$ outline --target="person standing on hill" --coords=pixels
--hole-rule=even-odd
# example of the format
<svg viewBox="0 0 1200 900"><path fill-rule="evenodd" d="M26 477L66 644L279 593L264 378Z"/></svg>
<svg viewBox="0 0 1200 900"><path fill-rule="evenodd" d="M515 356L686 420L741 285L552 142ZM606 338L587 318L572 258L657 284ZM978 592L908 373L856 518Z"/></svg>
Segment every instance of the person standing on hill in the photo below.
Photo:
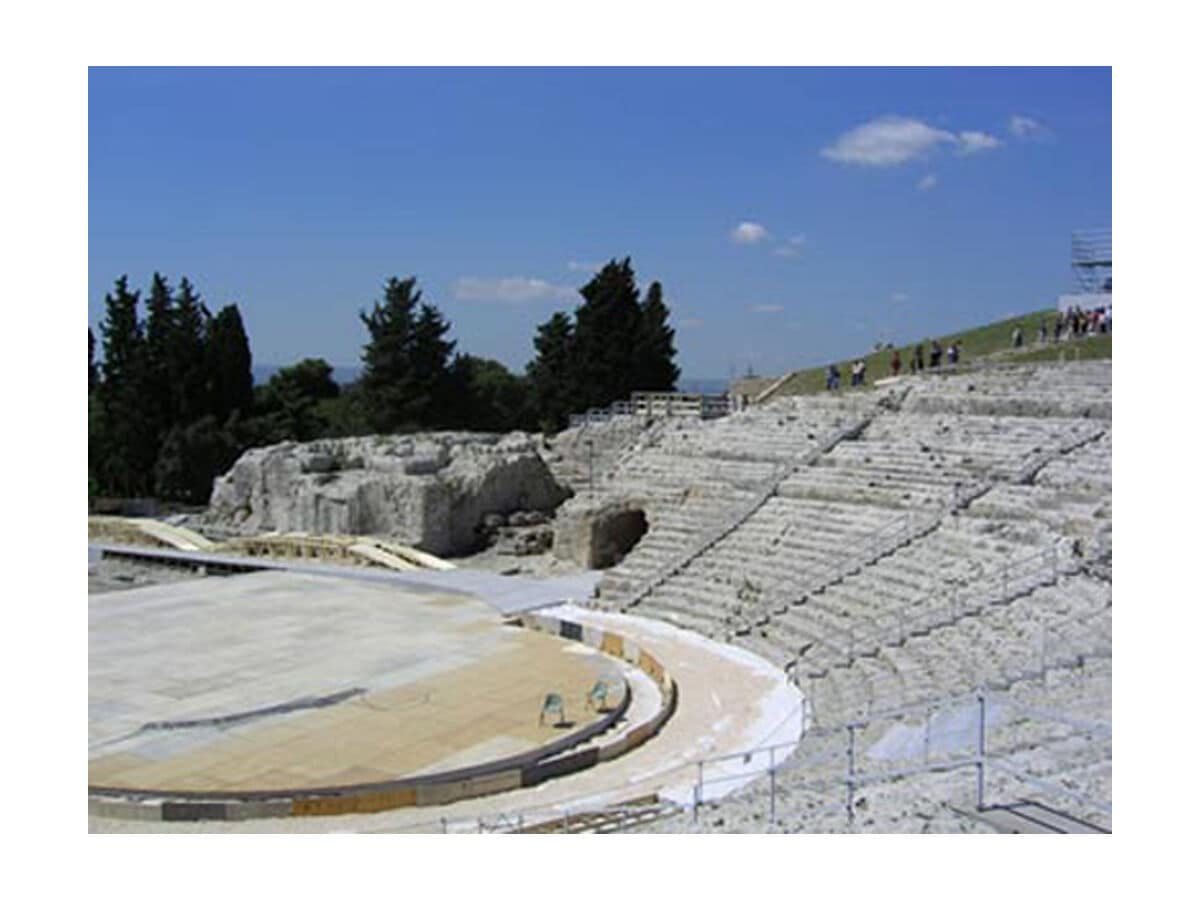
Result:
<svg viewBox="0 0 1200 900"><path fill-rule="evenodd" d="M918 371L923 371L925 367L924 350L923 343L919 343L916 347L914 353L914 358L916 365Z"/></svg>
<svg viewBox="0 0 1200 900"><path fill-rule="evenodd" d="M1021 328L1018 324L1014 329L1012 333L1012 347L1015 349L1020 349L1023 345L1023 333Z"/></svg>
<svg viewBox="0 0 1200 900"><path fill-rule="evenodd" d="M827 390L834 391L838 390L840 381L840 372L836 364L834 363L829 365L827 376Z"/></svg>
<svg viewBox="0 0 1200 900"><path fill-rule="evenodd" d="M902 365L901 357L898 350L893 350L890 365L893 378L898 376Z"/></svg>
<svg viewBox="0 0 1200 900"><path fill-rule="evenodd" d="M938 368L940 365L942 353L942 348L939 341L935 339L931 342L930 355L930 368Z"/></svg>
<svg viewBox="0 0 1200 900"><path fill-rule="evenodd" d="M959 361L960 351L960 345L958 341L952 343L947 352L948 362L951 367L955 367Z"/></svg>

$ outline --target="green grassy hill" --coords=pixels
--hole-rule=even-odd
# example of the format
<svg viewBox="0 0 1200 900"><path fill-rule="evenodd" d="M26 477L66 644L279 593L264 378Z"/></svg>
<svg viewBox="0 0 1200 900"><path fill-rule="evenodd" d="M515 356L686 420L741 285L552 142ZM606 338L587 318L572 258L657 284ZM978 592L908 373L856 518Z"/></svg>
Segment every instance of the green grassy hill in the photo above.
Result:
<svg viewBox="0 0 1200 900"><path fill-rule="evenodd" d="M1037 346L1039 325L1044 318L1052 334L1055 311L1052 307L959 332L932 335L923 342L927 366L930 340L937 338L945 351L955 340L961 343L960 363L969 363L984 357L996 361L1016 360L1033 362L1082 359L1111 358L1111 335L1098 335L1068 343ZM795 371L773 396L799 395L824 392L827 364L813 368ZM874 381L891 375L890 364L892 349L872 353L865 357L867 365L866 382L868 386ZM841 390L849 390L850 368L855 358L837 360L841 375ZM916 342L899 346L902 362L901 374L906 374ZM1025 347L1018 351L1011 348L1012 331L1018 324L1024 333ZM943 352L943 368L947 362Z"/></svg>

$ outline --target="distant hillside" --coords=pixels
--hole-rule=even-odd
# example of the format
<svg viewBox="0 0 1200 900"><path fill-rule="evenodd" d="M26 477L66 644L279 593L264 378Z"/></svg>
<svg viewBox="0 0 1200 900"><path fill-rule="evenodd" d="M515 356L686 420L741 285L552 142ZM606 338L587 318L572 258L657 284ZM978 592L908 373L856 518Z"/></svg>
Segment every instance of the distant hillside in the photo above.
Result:
<svg viewBox="0 0 1200 900"><path fill-rule="evenodd" d="M1039 326L1044 318L1052 335L1055 311L1052 307L959 332L931 335L923 341L926 362L928 366L930 340L937 338L945 351L955 340L961 343L961 362L969 362L985 356L993 360L1018 359L1032 362L1058 360L1062 353L1066 359L1111 358L1111 335L1095 336L1068 344L1037 346ZM793 372L774 396L810 394L824 391L828 364ZM866 380L868 385L878 379L890 376L891 348L861 356L836 361L841 373L841 390L847 389L850 381L850 367L856 358L864 358L867 364ZM899 346L902 362L901 374L907 373L910 359L917 342ZM1018 325L1023 329L1025 346L1020 352L1012 349L1012 331ZM947 362L943 354L943 366Z"/></svg>

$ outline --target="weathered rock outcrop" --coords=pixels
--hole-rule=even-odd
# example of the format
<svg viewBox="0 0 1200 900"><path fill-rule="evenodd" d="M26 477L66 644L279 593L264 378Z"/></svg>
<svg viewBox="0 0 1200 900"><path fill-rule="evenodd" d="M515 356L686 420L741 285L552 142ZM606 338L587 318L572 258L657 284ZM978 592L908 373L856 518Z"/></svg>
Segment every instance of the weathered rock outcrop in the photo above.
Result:
<svg viewBox="0 0 1200 900"><path fill-rule="evenodd" d="M290 442L248 450L225 475L216 479L206 519L209 523L244 533L268 531L384 535L440 555L472 551L479 543L478 527L486 514L508 514L517 510L551 510L570 493L557 482L538 453L538 439L521 433L502 435L449 432L322 440L301 444Z"/></svg>
<svg viewBox="0 0 1200 900"><path fill-rule="evenodd" d="M613 497L609 496L598 499L578 498L562 510L555 523L553 546L555 557L589 568L606 569L619 562L641 538L648 528L648 519L645 511L647 504L644 498L631 496Z"/></svg>

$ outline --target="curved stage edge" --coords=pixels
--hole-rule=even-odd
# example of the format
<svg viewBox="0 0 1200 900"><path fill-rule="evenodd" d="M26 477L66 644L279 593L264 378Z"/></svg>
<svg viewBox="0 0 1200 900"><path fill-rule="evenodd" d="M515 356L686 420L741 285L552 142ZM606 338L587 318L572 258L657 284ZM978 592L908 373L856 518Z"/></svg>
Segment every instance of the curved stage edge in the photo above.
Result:
<svg viewBox="0 0 1200 900"><path fill-rule="evenodd" d="M143 792L89 785L89 814L118 818L165 821L236 821L248 819L369 813L415 806L433 806L534 786L556 777L578 772L630 752L655 736L675 712L679 689L659 660L633 640L617 633L537 613L528 613L508 619L510 624L584 644L639 668L660 688L660 701L655 715L606 741L603 736L629 708L633 692L627 680L620 703L600 720L560 740L514 756L444 772L389 781L313 789L225 792ZM599 741L586 749L570 752L570 748L599 737Z"/></svg>

